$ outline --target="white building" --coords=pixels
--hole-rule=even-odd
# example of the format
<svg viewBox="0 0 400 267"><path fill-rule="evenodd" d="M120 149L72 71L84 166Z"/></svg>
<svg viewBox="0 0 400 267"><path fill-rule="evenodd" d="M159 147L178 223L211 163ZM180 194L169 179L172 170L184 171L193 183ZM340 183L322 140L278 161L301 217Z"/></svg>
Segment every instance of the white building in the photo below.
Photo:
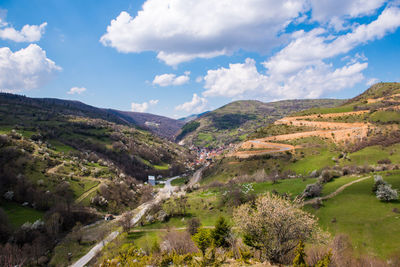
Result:
<svg viewBox="0 0 400 267"><path fill-rule="evenodd" d="M156 181L155 176L150 176L149 174L148 179L148 184L154 186L156 185Z"/></svg>

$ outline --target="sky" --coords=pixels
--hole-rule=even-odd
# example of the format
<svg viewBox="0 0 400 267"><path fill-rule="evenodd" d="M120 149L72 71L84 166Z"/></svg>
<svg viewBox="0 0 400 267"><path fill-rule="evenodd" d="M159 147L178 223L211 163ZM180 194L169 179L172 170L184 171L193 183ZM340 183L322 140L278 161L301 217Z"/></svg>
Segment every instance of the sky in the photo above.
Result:
<svg viewBox="0 0 400 267"><path fill-rule="evenodd" d="M400 81L400 1L370 0L186 0L133 0L129 1L81 0L0 0L0 91L21 94L31 97L47 97L76 100L98 107L150 113L177 118L214 109L233 101L251 99L267 102L286 99L325 98L352 98L376 82Z"/></svg>

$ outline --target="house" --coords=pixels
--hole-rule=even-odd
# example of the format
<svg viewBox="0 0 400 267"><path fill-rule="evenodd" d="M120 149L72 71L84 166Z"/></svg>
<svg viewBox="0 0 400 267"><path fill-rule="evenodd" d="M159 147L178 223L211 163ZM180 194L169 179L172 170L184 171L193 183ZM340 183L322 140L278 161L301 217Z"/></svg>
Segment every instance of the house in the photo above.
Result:
<svg viewBox="0 0 400 267"><path fill-rule="evenodd" d="M107 221L110 221L114 219L114 216L112 214L108 214L103 218Z"/></svg>
<svg viewBox="0 0 400 267"><path fill-rule="evenodd" d="M156 185L156 181L155 176L150 176L149 174L148 179L148 184L154 186Z"/></svg>

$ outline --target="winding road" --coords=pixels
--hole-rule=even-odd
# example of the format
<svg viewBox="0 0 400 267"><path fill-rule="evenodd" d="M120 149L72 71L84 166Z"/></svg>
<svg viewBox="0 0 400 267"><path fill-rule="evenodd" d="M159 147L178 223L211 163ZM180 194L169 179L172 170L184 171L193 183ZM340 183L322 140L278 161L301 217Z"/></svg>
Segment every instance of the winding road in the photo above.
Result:
<svg viewBox="0 0 400 267"><path fill-rule="evenodd" d="M172 181L181 177L182 176L176 176L166 180L164 188L160 189L155 198L148 202L142 204L133 211L135 214L131 221L132 226L136 225L140 220L153 205L158 203L165 199L167 199L172 196L172 193L179 187L170 185ZM119 231L115 231L110 233L106 238L94 246L89 252L74 263L70 267L83 267L95 257L103 248L106 245L117 237L120 233ZM192 177L189 183L193 180L197 183L200 180L201 176L202 169L198 169ZM117 221L122 217L118 216Z"/></svg>

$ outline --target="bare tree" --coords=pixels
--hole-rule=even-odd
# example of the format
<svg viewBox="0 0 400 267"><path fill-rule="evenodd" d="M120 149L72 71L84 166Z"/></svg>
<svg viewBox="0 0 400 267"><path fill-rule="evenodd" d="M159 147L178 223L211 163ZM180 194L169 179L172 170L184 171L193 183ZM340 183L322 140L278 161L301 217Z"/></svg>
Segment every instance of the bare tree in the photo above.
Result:
<svg viewBox="0 0 400 267"><path fill-rule="evenodd" d="M169 232L164 236L163 241L161 245L161 250L169 253L170 252L174 252L180 255L197 252L197 249L190 236L187 232L180 232L173 230Z"/></svg>
<svg viewBox="0 0 400 267"><path fill-rule="evenodd" d="M121 218L120 222L119 222L122 227L124 232L128 232L133 225L132 224L132 213L130 212L125 212L121 217Z"/></svg>

